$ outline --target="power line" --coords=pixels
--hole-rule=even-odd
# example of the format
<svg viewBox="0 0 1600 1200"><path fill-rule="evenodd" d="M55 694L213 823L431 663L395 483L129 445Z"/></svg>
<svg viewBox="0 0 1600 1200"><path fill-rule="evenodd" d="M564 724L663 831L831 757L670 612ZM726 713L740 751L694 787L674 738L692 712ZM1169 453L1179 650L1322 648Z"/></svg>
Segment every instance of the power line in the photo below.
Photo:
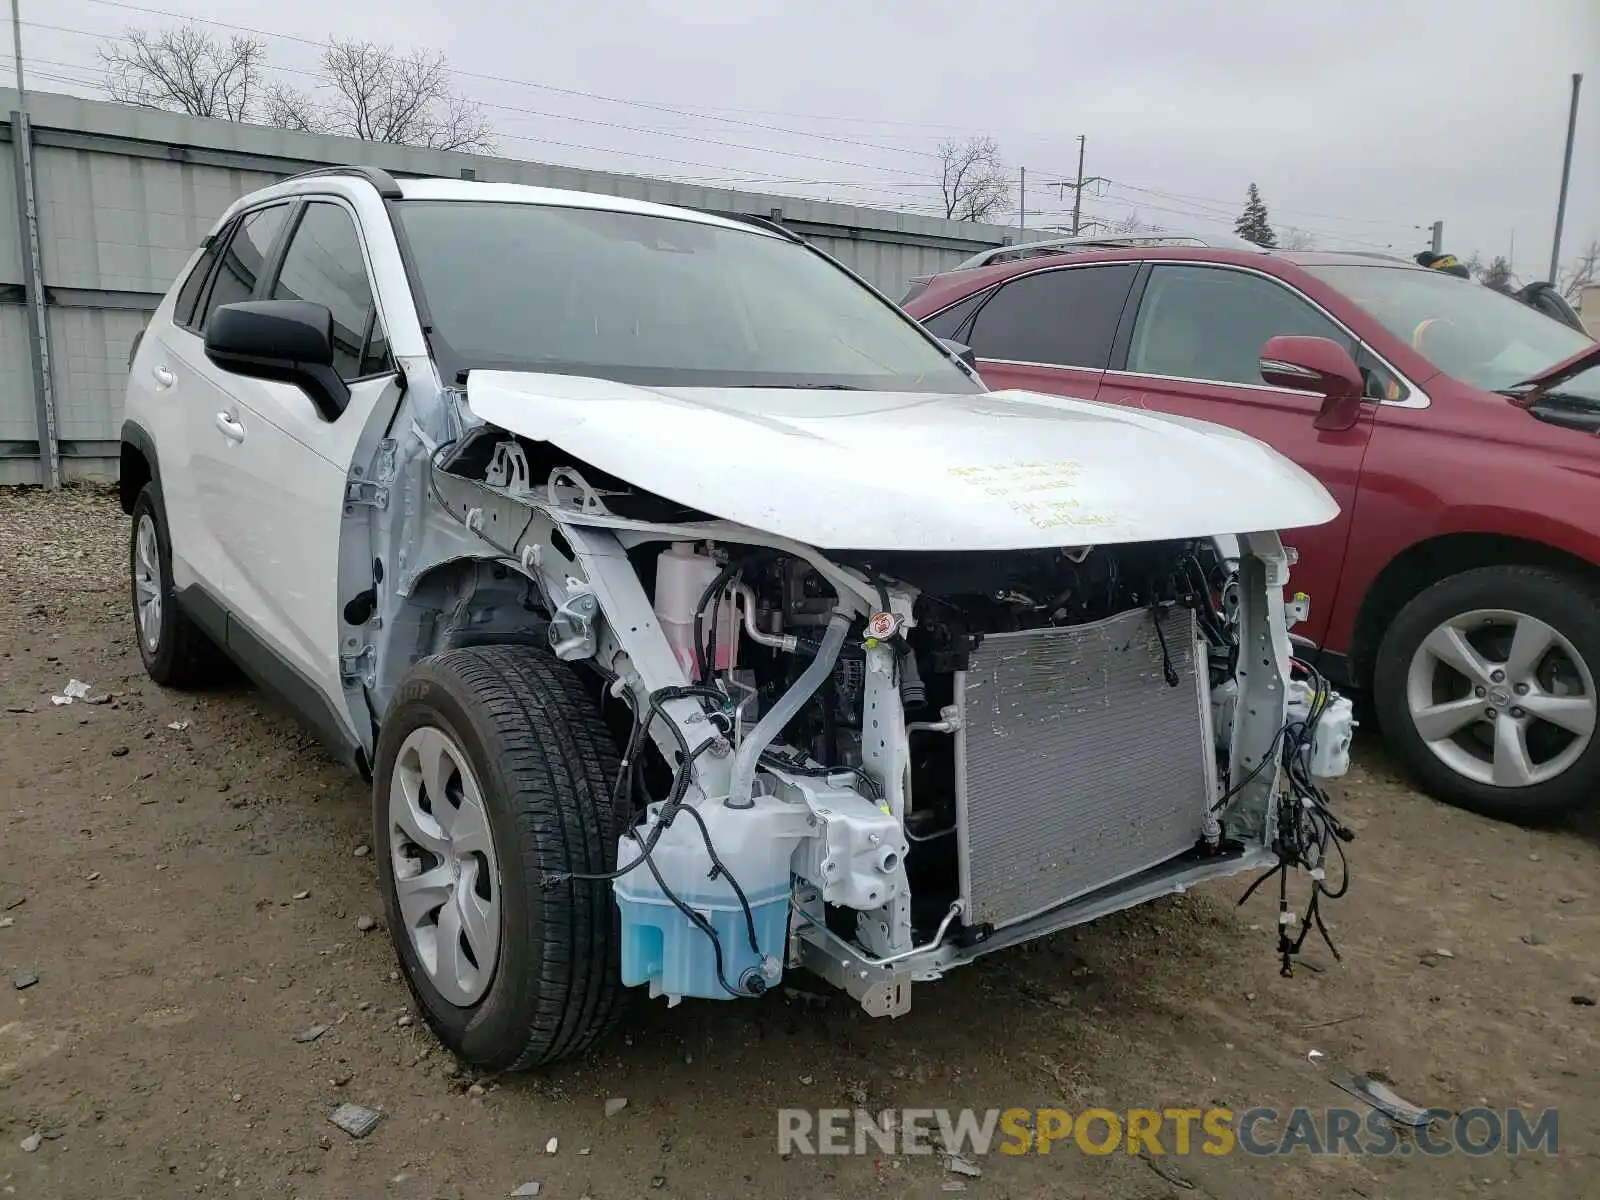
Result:
<svg viewBox="0 0 1600 1200"><path fill-rule="evenodd" d="M1120 181L1111 180L1112 185L1173 200L1188 201L1209 205L1214 204L1232 206L1235 201L1212 197L1195 196L1190 194L1167 192ZM1385 219L1354 218L1344 214L1330 214L1290 208L1276 208L1278 212L1292 213L1324 219L1341 220L1364 224L1387 225L1392 223ZM1404 221L1396 224L1408 228L1423 228L1420 226L1405 226Z"/></svg>
<svg viewBox="0 0 1600 1200"><path fill-rule="evenodd" d="M727 170L726 165L684 159L636 150L576 143L551 138L496 130L496 136L505 140L617 156L630 157L714 171ZM861 182L796 180L749 169L744 174L764 184L799 184L844 187L894 195L898 190L893 181L865 181ZM707 139L688 137L687 139L756 153L816 160L835 165L873 169L872 164L850 162L809 155L796 151L771 149ZM574 121L630 131L630 126L515 106L473 100L483 107L518 114ZM266 64L262 70L320 80L320 74L314 71ZM27 26L89 37L102 37L87 31L36 22L23 22ZM98 80L52 75L51 79L87 87L99 86ZM89 71L97 70L92 64L56 63L61 67Z"/></svg>
<svg viewBox="0 0 1600 1200"><path fill-rule="evenodd" d="M822 140L854 146L865 146L859 139L771 125L658 102L635 100L534 81L450 68L453 76L538 90L590 100L668 113L699 120L714 120L796 137ZM86 2L132 12L206 24L231 31L325 49L326 42L127 2L123 0L86 0ZM877 165L851 162L793 151L755 147L703 138L646 126L642 131L769 154L773 153L836 165L854 166L869 170L880 169ZM641 127L621 126L589 118L475 101L485 107L501 107L551 118L632 130ZM875 151L901 154L941 161L940 153L907 147L871 144ZM1065 181L1058 175L1041 173L1052 184ZM65 32L100 38L105 36L61 28ZM886 120L885 124L910 124Z"/></svg>
<svg viewBox="0 0 1600 1200"><path fill-rule="evenodd" d="M882 169L875 164L837 159L796 150L763 147L645 127L632 126L569 114L474 99L481 107L513 114L568 121L630 132L643 132L758 154L774 155L866 170ZM501 131L496 136L509 140L617 156L630 156L654 161L726 172L727 166L613 147L595 146ZM899 188L891 181L838 182L801 180L796 182L819 186L835 186L899 196ZM31 27L104 41L104 36L90 31L40 22L23 22ZM265 63L261 69L268 72L298 76L323 82L320 72ZM787 182L782 177L748 168L744 173L766 184ZM63 79L79 86L96 86L97 80ZM61 64L78 69L96 70L92 64Z"/></svg>
<svg viewBox="0 0 1600 1200"><path fill-rule="evenodd" d="M852 138L718 115L714 106L689 107L627 98L480 72L452 70L454 76L675 115L698 121L711 120L799 138L808 138L939 161L939 153L902 146L871 144ZM518 115L656 135L756 154L773 155L871 171L883 169L881 165L834 158L802 151L752 145L656 127L639 126L497 102L473 100L484 108ZM1074 189L1081 200L1081 188L1096 182L1197 207L1195 212L1165 208L1142 200L1140 206L1199 219L1234 220L1234 214L1210 209L1211 204L1231 205L1233 201L1189 195L1096 177L1078 181L1048 172L1030 172L1051 186ZM100 6L145 15L197 23L248 35L323 49L324 41L118 0L85 0ZM906 187L937 187L939 183L794 179L750 168L727 182L816 187L841 187L900 197ZM502 133L507 140L725 172L728 167L639 151L574 143L549 138ZM1303 212L1320 218L1376 226L1389 222L1282 208L1285 213ZM51 24L24 22L38 28L101 40L107 35ZM263 69L322 80L319 72L269 65ZM908 128L963 128L885 119L877 123ZM865 118L830 118L816 114L782 113L806 119L872 120ZM1357 242L1356 237L1319 230L1306 230ZM63 82L93 87L92 81L61 77ZM731 108L722 111L760 113L767 110ZM58 64L73 69L95 69L81 64Z"/></svg>
<svg viewBox="0 0 1600 1200"><path fill-rule="evenodd" d="M874 124L911 129L925 129L978 134L1015 133L1031 136L1056 137L1057 133L1013 127L983 128L950 123L910 121L886 118L759 109L739 106L715 106L688 104L668 105L661 102L629 99L526 81L506 80L496 76L454 71L458 75L500 82L506 82L619 104L658 109L701 119L724 120L745 124L751 123L714 115L720 113L740 113L748 115L790 117L799 119ZM211 25L221 28L323 48L327 41L261 30L208 18L130 3L125 0L83 0L83 2L142 14ZM859 145L856 139L789 130L799 136L822 137Z"/></svg>
<svg viewBox="0 0 1600 1200"><path fill-rule="evenodd" d="M664 103L629 99L537 82L451 68L451 73L456 76L529 88L596 101L663 112L699 120L715 120L765 131L856 146L862 145L860 139L771 125L739 118L718 116ZM122 0L87 0L87 2L137 13L211 25L232 31L323 48L328 43L287 34L271 32L212 19L127 3ZM921 157L937 159L939 155L935 152L895 146L875 146L876 149Z"/></svg>
<svg viewBox="0 0 1600 1200"><path fill-rule="evenodd" d="M645 128L592 118L482 100L473 100L481 107L503 111L633 132L645 132L687 141L758 153L781 153L788 157L834 165L870 170L877 169L878 165L817 155L798 150L776 151L770 148L731 142L656 128ZM64 26L25 21L26 26L104 40L104 35ZM268 65L263 69L319 78L318 72ZM503 78L500 82L525 86L540 86ZM496 78L463 72L451 72L477 78ZM778 132L791 133L797 132L766 127ZM842 141L846 139L827 138L832 141ZM904 151L920 155L926 152ZM109 4L111 0L95 0ZM926 155L937 159L938 155Z"/></svg>

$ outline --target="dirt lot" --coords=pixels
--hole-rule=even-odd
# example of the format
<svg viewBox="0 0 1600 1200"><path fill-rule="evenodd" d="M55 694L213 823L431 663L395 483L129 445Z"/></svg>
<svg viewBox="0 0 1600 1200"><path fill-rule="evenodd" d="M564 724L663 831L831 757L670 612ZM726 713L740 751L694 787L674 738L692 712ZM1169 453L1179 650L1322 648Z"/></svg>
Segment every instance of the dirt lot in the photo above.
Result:
<svg viewBox="0 0 1600 1200"><path fill-rule="evenodd" d="M587 1058L538 1076L474 1083L410 1020L385 933L360 918L378 915L366 792L245 686L197 698L164 693L143 677L126 614L126 523L107 494L73 490L60 497L0 492L0 907L0 1193L25 1197L498 1197L537 1179L545 1197L924 1197L956 1190L983 1197L1285 1197L1592 1196L1600 1173L1600 1010L1573 1001L1600 993L1600 821L1546 833L1500 826L1431 803L1399 783L1372 733L1338 801L1355 829L1353 892L1328 913L1346 961L1280 979L1273 953L1274 900L1263 893L1239 910L1235 885L1161 903L972 967L918 991L914 1013L898 1022L871 1021L845 999L642 1005L629 1034ZM776 1108L871 1107L1323 1107L1346 1099L1327 1079L1336 1071L1378 1072L1420 1104L1560 1107L1558 1156L1308 1158L1087 1156L1067 1146L1046 1157L987 1157L981 1178L954 1179L937 1156L779 1157ZM384 1110L378 1129L358 1142L327 1122L343 1099ZM113 693L107 705L50 703L71 676Z"/></svg>

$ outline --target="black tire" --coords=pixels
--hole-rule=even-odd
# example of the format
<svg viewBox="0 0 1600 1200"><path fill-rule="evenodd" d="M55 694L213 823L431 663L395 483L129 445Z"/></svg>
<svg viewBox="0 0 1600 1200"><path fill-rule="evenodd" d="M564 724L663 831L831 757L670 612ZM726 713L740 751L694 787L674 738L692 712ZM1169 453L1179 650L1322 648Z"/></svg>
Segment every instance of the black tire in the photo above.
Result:
<svg viewBox="0 0 1600 1200"><path fill-rule="evenodd" d="M129 541L130 601L135 638L146 673L157 685L178 690L193 690L231 676L229 664L217 646L177 605L172 577L170 533L160 492L154 481L145 484L135 499ZM140 619L140 531L147 520L153 529L156 545L156 572L161 601L154 646L150 645Z"/></svg>
<svg viewBox="0 0 1600 1200"><path fill-rule="evenodd" d="M543 887L545 873L604 873L614 868L617 834L609 797L621 760L596 703L573 670L546 652L522 646L482 646L456 649L421 661L411 669L379 733L373 791L374 843L390 932L408 985L426 1022L443 1044L471 1066L490 1073L524 1070L580 1053L615 1028L627 995L620 982L620 920L609 883L579 880ZM440 993L423 969L401 916L390 833L389 790L406 737L426 725L443 730L463 752L482 792L499 868L500 947L492 980L477 1003L459 1008Z"/></svg>
<svg viewBox="0 0 1600 1200"><path fill-rule="evenodd" d="M1386 740L1413 774L1437 799L1492 818L1528 824L1545 824L1600 799L1600 732L1592 737L1586 750L1562 773L1544 781L1520 787L1495 786L1458 773L1436 755L1417 730L1407 699L1407 680L1412 658L1425 639L1446 621L1476 610L1507 610L1535 617L1559 632L1585 661L1591 678L1600 679L1600 588L1555 571L1524 566L1494 566L1463 572L1440 581L1411 600L1395 618L1381 641L1373 674L1374 702Z"/></svg>

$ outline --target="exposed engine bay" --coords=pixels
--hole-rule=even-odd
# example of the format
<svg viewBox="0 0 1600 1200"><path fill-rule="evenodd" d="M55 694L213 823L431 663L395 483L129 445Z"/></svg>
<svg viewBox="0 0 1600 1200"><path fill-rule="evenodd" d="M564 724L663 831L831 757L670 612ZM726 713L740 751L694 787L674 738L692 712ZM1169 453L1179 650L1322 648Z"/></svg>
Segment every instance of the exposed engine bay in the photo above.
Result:
<svg viewBox="0 0 1600 1200"><path fill-rule="evenodd" d="M875 1015L907 1011L911 985L976 957L1218 876L1258 868L1280 878L1280 951L1286 972L1310 925L1323 929L1318 899L1338 896L1323 869L1347 835L1315 780L1344 773L1353 723L1349 703L1291 654L1281 596L1288 560L1275 534L993 551L858 551L801 546L640 493L554 450L485 429L441 457L430 484L446 511L532 580L553 653L591 673L624 754L611 806L624 833L608 876L549 878L547 886L611 886L623 922L623 982L669 998L760 995L800 965L843 987ZM1288 876L1295 866L1313 875L1303 918L1288 903Z"/></svg>

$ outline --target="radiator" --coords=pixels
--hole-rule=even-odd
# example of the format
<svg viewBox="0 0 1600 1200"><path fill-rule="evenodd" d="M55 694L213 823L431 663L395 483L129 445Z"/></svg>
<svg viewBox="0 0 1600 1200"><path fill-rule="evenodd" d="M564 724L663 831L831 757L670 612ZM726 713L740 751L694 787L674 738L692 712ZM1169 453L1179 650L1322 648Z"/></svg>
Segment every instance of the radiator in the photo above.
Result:
<svg viewBox="0 0 1600 1200"><path fill-rule="evenodd" d="M966 922L1002 928L1168 860L1194 847L1216 786L1206 664L1191 610L1162 609L1160 637L1152 609L1133 610L1092 624L987 636L971 655L968 668L956 677L956 701L963 715L956 743L958 853ZM1166 663L1176 672L1177 687L1166 678Z"/></svg>

